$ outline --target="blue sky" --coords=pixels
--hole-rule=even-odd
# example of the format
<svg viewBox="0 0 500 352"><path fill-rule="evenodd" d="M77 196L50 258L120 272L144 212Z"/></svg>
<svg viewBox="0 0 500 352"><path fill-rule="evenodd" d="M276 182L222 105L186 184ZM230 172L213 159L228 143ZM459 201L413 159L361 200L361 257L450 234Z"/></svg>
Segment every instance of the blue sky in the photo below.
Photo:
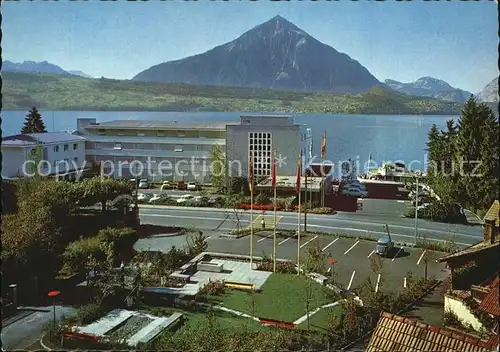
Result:
<svg viewBox="0 0 500 352"><path fill-rule="evenodd" d="M405 3L388 0L384 2L350 1L314 2L306 1L270 2L263 0L254 2L233 0L228 2L201 0L197 2L169 1L129 2L125 1L105 2L92 1L34 2L2 2L3 29L2 52L4 60L19 61L48 61L68 70L81 70L93 76L126 79L153 65L207 51L213 47L235 39L245 31L279 14L316 38L358 61L380 80L388 78L409 82L423 76L431 76L445 80L452 85L476 93L498 74L498 43L497 4L493 1L465 2L434 2L414 1Z"/></svg>

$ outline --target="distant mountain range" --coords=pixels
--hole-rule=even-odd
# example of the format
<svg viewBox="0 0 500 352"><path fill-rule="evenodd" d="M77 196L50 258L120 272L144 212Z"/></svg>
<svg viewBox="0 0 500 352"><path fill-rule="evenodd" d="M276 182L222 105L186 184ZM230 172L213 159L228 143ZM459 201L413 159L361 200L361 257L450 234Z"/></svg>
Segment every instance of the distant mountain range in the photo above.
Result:
<svg viewBox="0 0 500 352"><path fill-rule="evenodd" d="M446 101L463 102L467 100L473 93L453 87L445 81L430 77L421 77L414 82L408 83L404 83L389 79L385 80L385 84L394 90L405 94L419 96L430 97Z"/></svg>
<svg viewBox="0 0 500 352"><path fill-rule="evenodd" d="M499 77L497 77L494 79L484 87L482 91L477 94L478 100L485 102L494 103L498 103L500 99L499 98L499 91L498 87L499 83Z"/></svg>
<svg viewBox="0 0 500 352"><path fill-rule="evenodd" d="M357 61L327 45L320 42L281 16L276 16L270 20L249 30L233 41L216 47L204 53L179 60L166 62L149 68L132 77L134 81L224 86L249 87L312 92L325 92L347 94L367 92L373 86L385 86Z"/></svg>
<svg viewBox="0 0 500 352"><path fill-rule="evenodd" d="M2 65L1 72L13 72L36 73L44 73L51 74L68 75L79 76L87 78L94 78L89 75L81 71L68 71L61 68L61 67L46 61L39 62L31 61L26 61L19 63L14 62L6 60L7 61L2 61Z"/></svg>

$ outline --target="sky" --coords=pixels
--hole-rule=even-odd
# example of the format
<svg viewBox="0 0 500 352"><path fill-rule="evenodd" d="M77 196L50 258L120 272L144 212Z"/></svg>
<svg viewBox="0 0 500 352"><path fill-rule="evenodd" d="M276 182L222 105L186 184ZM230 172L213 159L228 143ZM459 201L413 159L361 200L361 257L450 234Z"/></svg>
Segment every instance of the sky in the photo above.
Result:
<svg viewBox="0 0 500 352"><path fill-rule="evenodd" d="M141 1L30 1L1 2L2 20L2 59L17 62L28 60L45 61L61 66L64 70L80 70L92 76L120 79L130 79L143 70L160 63L201 53L235 39L248 30L279 14L320 41L348 55L359 62L381 81L389 78L408 83L426 75L444 80L453 86L476 93L498 75L498 27L497 2L484 0L476 2L448 1L350 1L346 0L313 2L309 1L210 1L152 0L147 2Z"/></svg>

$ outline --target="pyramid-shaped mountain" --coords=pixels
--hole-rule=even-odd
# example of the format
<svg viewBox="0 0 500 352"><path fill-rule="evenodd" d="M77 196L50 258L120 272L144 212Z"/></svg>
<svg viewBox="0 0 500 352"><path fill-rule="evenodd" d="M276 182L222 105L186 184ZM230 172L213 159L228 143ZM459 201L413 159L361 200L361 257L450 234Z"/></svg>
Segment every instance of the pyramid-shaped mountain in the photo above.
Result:
<svg viewBox="0 0 500 352"><path fill-rule="evenodd" d="M365 67L345 54L340 53L333 48L320 42L281 16L276 17L246 32L235 40L212 49L204 53L179 60L162 63L144 70L134 77L133 80L152 82L254 87L315 92L356 93L365 92L373 86L382 85Z"/></svg>

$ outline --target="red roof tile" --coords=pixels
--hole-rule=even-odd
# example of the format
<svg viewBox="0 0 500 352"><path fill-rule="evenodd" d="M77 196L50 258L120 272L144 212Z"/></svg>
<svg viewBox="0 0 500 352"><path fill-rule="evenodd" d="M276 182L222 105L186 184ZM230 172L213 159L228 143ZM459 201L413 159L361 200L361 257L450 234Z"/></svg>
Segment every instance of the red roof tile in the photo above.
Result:
<svg viewBox="0 0 500 352"><path fill-rule="evenodd" d="M473 337L453 332L433 326L419 323L402 317L384 312L381 317L373 333L367 348L365 352L386 351L415 351L413 352L427 351L468 352L488 352L496 348L495 340L483 341Z"/></svg>
<svg viewBox="0 0 500 352"><path fill-rule="evenodd" d="M493 283L489 292L484 298L479 306L479 309L489 314L496 315L500 315L499 296L499 289L500 281L498 276Z"/></svg>

